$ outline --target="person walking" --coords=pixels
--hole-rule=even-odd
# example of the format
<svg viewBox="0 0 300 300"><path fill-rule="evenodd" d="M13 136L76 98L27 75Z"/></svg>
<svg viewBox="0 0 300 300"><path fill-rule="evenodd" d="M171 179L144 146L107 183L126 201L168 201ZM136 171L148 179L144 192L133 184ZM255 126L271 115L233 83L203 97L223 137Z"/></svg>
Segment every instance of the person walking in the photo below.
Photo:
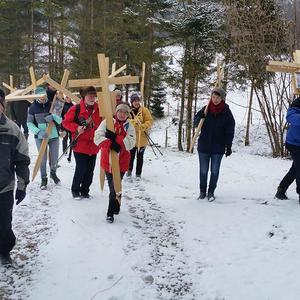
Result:
<svg viewBox="0 0 300 300"><path fill-rule="evenodd" d="M148 140L147 136L150 129L153 123L153 119L149 110L141 105L141 100L139 94L135 91L130 98L132 108L131 113L131 118L132 116L131 122L135 129L136 135L136 143L135 147L131 151L131 157L130 162L129 169L126 176L132 176L132 174L135 157L135 155L137 159L136 164L136 177L140 178L142 173L144 158L145 149L148 144Z"/></svg>
<svg viewBox="0 0 300 300"><path fill-rule="evenodd" d="M206 196L210 202L216 199L214 193L217 186L221 161L225 153L226 158L232 154L232 143L234 136L235 121L229 106L225 103L226 93L223 88L214 88L211 94L211 98L208 105L207 115L205 115L205 106L195 115L194 122L194 127L197 127L202 117L205 118L198 140L198 144L197 149L199 158L200 172L200 194L199 198L203 200ZM209 167L210 164L210 178L208 190L207 189L207 182Z"/></svg>
<svg viewBox="0 0 300 300"><path fill-rule="evenodd" d="M28 144L19 127L11 120L4 115L5 107L5 93L0 89L0 172L0 259L2 264L7 264L11 263L10 253L14 246L16 241L16 238L12 229L12 215L14 199L15 175L17 178L17 188L15 194L16 203L17 205L23 201L26 196L26 188L29 182L29 169L30 159L28 153Z"/></svg>
<svg viewBox="0 0 300 300"><path fill-rule="evenodd" d="M58 127L62 120L61 116L50 113L51 104L47 96L41 96L36 99L29 108L27 120L27 125L29 129L34 135L35 140L38 151L41 146L43 139L48 139L49 152L51 157L50 164L50 177L54 182L55 184L59 184L60 180L57 176L56 172L59 152L59 134ZM47 152L46 150L41 163L40 169L41 179L41 183L40 188L43 190L47 188L48 181L47 172ZM42 87L37 87L34 94L46 94L46 90ZM53 126L49 136L46 131L49 123L53 121L56 126Z"/></svg>
<svg viewBox="0 0 300 300"><path fill-rule="evenodd" d="M130 161L130 151L134 146L136 141L135 130L131 123L129 122L130 108L127 104L121 103L116 108L116 114L114 120L114 126L115 132L108 130L106 126L106 120L102 121L95 133L94 141L96 145L100 145L101 153L101 167L105 170L106 178L107 178L110 192L109 195L109 202L106 219L110 223L114 222L114 215L118 215L120 210L120 205L114 188L110 154L113 149L119 156L120 174L122 179L126 171L128 170Z"/></svg>
<svg viewBox="0 0 300 300"><path fill-rule="evenodd" d="M72 106L65 115L62 124L64 128L71 132L74 145L73 147L73 151L76 163L76 166L71 188L72 195L74 199L78 200L82 198L89 198L90 186L93 180L94 169L95 167L96 157L99 151L99 147L94 142L94 137L95 131L100 124L101 120L99 113L98 103L95 102L97 94L95 87L91 86L81 91L82 98L79 104Z"/></svg>
<svg viewBox="0 0 300 300"><path fill-rule="evenodd" d="M283 178L280 183L277 189L275 196L277 199L284 200L288 199L286 192L290 185L296 180L296 191L299 196L300 194L300 97L297 97L292 103L287 112L286 119L289 124L286 137L285 145L287 149L290 153L292 158L292 166ZM300 202L300 195L299 197L299 204Z"/></svg>

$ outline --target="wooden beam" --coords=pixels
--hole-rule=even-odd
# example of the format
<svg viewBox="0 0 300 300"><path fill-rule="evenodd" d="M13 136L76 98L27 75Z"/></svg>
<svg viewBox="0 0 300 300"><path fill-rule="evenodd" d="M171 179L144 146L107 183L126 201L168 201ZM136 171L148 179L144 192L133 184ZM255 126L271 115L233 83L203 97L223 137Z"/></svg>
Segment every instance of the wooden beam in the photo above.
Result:
<svg viewBox="0 0 300 300"><path fill-rule="evenodd" d="M65 69L64 72L63 77L61 81L61 86L66 87L70 73L71 72L67 69Z"/></svg>
<svg viewBox="0 0 300 300"><path fill-rule="evenodd" d="M2 82L2 85L6 88L12 92L13 92L16 90L13 88L9 85L4 82Z"/></svg>
<svg viewBox="0 0 300 300"><path fill-rule="evenodd" d="M59 84L48 76L49 75L44 75L43 77L44 81L48 83L58 91L62 92L63 93L70 98L76 103L80 103L80 99L76 96L73 94L68 90L66 88Z"/></svg>
<svg viewBox="0 0 300 300"><path fill-rule="evenodd" d="M14 88L13 81L13 76L11 75L9 75L10 80L10 84L11 88Z"/></svg>
<svg viewBox="0 0 300 300"><path fill-rule="evenodd" d="M266 68L267 71L272 72L290 73L298 72L300 69L300 68L291 67L283 66L275 66L267 65Z"/></svg>
<svg viewBox="0 0 300 300"><path fill-rule="evenodd" d="M112 70L112 72L109 76L109 78L113 78L114 77L123 71L127 68L127 65L123 65L123 66L116 70Z"/></svg>
<svg viewBox="0 0 300 300"><path fill-rule="evenodd" d="M144 100L144 92L145 76L145 69L146 65L144 61L142 64L141 80L140 87L141 97L142 103Z"/></svg>
<svg viewBox="0 0 300 300"><path fill-rule="evenodd" d="M36 89L37 85L36 79L35 75L34 68L31 66L29 69L30 76L31 80L31 83Z"/></svg>
<svg viewBox="0 0 300 300"><path fill-rule="evenodd" d="M6 101L9 102L13 101L28 100L29 102L33 102L34 99L41 97L45 97L47 95L45 94L37 94L39 95L34 94L30 95L32 94L24 95L19 95L15 96L10 94L6 97Z"/></svg>

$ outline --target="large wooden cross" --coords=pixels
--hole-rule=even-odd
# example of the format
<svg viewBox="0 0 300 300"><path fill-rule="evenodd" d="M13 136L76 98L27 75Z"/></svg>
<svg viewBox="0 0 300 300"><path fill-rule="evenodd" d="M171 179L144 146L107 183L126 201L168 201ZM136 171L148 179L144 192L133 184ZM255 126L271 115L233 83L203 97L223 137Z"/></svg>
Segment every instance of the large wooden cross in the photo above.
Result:
<svg viewBox="0 0 300 300"><path fill-rule="evenodd" d="M115 107L114 106L113 95L109 91L109 85L114 84L118 85L135 84L139 83L139 76L132 76L128 75L126 76L114 77L119 74L126 69L126 65L116 70L116 66L114 63L112 66L112 72L113 73L109 74L109 58L102 54L98 54L97 57L100 76L99 78L89 79L85 79L69 80L68 84L70 88L71 87L87 87L89 86L100 87L102 91L97 93L99 110L100 114L105 117L107 129L108 129L114 132L114 127L113 116ZM115 151L111 150L112 171L114 188L117 195L117 199L120 203L121 199L121 192L122 190L120 172L119 159L118 155ZM101 167L100 174L100 184L102 190L104 185L105 173Z"/></svg>
<svg viewBox="0 0 300 300"><path fill-rule="evenodd" d="M292 86L293 94L296 95L300 95L300 50L295 50L297 51L293 52L293 56L294 62L276 61L269 61L268 65L266 66L266 70L270 72L292 73Z"/></svg>
<svg viewBox="0 0 300 300"><path fill-rule="evenodd" d="M217 78L215 82L214 87L221 87L223 78L224 78L224 68L223 63L222 65L219 59L217 61ZM201 118L197 128L196 129L190 145L189 152L192 153L197 137L200 135L202 127L204 123L205 119L203 118ZM210 99L206 106L204 113L206 115L207 115L208 109L211 99L211 96Z"/></svg>

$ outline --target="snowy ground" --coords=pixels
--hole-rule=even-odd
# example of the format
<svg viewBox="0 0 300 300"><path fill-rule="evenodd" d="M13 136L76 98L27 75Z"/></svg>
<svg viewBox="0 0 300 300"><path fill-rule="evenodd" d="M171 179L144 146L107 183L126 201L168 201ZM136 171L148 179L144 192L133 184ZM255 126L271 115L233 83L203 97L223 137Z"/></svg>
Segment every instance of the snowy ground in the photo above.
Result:
<svg viewBox="0 0 300 300"><path fill-rule="evenodd" d="M294 186L289 190L289 201L280 201L273 199L276 187L284 173L290 166L290 161L255 155L269 152L263 131L257 122L252 133L253 146L246 148L242 146L244 113L235 109L237 122L236 135L232 157L223 158L219 183L216 193L216 202L210 203L205 200L197 200L199 190L197 154L179 153L176 149L176 128L173 124L169 129L168 149L162 148L163 156L155 157L150 148L147 148L143 177L141 181L125 179L123 185L123 200L120 214L113 224L107 224L105 218L108 201L108 188L102 194L99 189L99 171L97 166L91 192L93 199L78 201L73 200L69 192L75 164L69 164L64 158L58 171L63 183L58 187L51 182L47 191L39 191L39 177L28 187L28 197L14 212L14 228L18 238L16 246L12 253L15 267L7 269L0 267L0 299L63 299L81 300L86 299L132 300L138 299L233 300L248 299L295 300L299 298L300 290L297 279L300 266L299 237L300 225L300 208ZM151 135L153 140L163 147L165 142L165 127L170 123L167 119L156 123ZM36 157L36 150L31 137L30 150L33 163Z"/></svg>

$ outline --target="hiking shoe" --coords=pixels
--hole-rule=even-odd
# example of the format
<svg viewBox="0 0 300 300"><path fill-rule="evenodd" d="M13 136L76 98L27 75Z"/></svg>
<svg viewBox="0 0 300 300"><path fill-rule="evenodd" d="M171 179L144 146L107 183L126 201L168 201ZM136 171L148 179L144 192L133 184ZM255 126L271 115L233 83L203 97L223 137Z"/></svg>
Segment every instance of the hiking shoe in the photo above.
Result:
<svg viewBox="0 0 300 300"><path fill-rule="evenodd" d="M0 254L0 260L2 265L8 265L12 264L12 260L10 254L11 253L6 253L8 254Z"/></svg>
<svg viewBox="0 0 300 300"><path fill-rule="evenodd" d="M60 181L61 180L57 177L56 172L52 172L50 174L50 178L55 182L53 183L58 184Z"/></svg>
<svg viewBox="0 0 300 300"><path fill-rule="evenodd" d="M215 198L214 193L210 192L209 192L207 197L209 202L211 202L215 200Z"/></svg>
<svg viewBox="0 0 300 300"><path fill-rule="evenodd" d="M132 171L130 170L128 170L126 175L127 177L131 177L132 175Z"/></svg>
<svg viewBox="0 0 300 300"><path fill-rule="evenodd" d="M198 199L204 199L206 196L206 192L204 192L200 191L200 195L199 195Z"/></svg>
<svg viewBox="0 0 300 300"><path fill-rule="evenodd" d="M288 198L286 195L286 191L280 187L279 188L278 186L277 191L275 195L276 198L280 200L287 200Z"/></svg>
<svg viewBox="0 0 300 300"><path fill-rule="evenodd" d="M72 195L75 201L76 200L80 200L81 198L81 196L79 192L72 191Z"/></svg>
<svg viewBox="0 0 300 300"><path fill-rule="evenodd" d="M40 188L41 190L45 190L47 187L48 180L47 177L42 177L41 179L41 183Z"/></svg>
<svg viewBox="0 0 300 300"><path fill-rule="evenodd" d="M108 216L107 215L106 220L108 223L113 223L114 221L114 217L112 216Z"/></svg>

